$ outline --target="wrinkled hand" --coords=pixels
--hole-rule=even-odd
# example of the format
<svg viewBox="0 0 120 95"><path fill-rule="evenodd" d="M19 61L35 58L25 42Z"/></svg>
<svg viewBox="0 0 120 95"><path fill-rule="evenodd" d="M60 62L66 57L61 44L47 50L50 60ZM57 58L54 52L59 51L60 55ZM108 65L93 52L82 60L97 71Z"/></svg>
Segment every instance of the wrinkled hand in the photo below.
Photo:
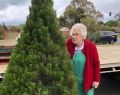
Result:
<svg viewBox="0 0 120 95"><path fill-rule="evenodd" d="M99 82L93 82L92 87L97 88L99 86Z"/></svg>

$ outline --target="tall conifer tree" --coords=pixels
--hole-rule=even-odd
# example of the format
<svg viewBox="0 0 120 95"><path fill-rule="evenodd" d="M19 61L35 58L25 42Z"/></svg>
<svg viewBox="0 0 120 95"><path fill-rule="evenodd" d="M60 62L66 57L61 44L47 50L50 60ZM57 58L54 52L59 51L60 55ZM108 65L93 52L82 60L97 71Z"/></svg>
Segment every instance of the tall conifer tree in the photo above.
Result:
<svg viewBox="0 0 120 95"><path fill-rule="evenodd" d="M65 42L63 37L59 31L59 24L57 20L55 12L53 9L53 4L52 0L32 0L32 5L30 8L30 13L28 17L24 28L20 38L19 37L18 42L11 56L10 64L9 65L6 72L5 77L3 81L0 85L0 95L76 95L76 84L74 76L72 69L71 62L66 51L64 42Z"/></svg>

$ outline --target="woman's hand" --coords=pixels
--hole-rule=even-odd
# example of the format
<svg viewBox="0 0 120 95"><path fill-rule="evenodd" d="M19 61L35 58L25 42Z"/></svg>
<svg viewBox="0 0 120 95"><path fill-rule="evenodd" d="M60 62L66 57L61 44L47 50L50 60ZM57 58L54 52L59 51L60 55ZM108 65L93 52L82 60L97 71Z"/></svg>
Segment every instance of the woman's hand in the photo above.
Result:
<svg viewBox="0 0 120 95"><path fill-rule="evenodd" d="M99 86L99 82L93 82L92 87L97 88Z"/></svg>

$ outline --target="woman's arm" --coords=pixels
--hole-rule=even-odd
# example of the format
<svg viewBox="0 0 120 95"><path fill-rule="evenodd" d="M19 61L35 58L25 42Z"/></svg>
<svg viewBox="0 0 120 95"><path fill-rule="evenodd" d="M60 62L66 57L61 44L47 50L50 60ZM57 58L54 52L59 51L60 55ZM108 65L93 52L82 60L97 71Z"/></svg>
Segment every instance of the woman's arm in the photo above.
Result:
<svg viewBox="0 0 120 95"><path fill-rule="evenodd" d="M92 62L93 66L94 80L92 81L96 82L99 82L100 80L100 64L98 52L95 44L93 42L92 51Z"/></svg>

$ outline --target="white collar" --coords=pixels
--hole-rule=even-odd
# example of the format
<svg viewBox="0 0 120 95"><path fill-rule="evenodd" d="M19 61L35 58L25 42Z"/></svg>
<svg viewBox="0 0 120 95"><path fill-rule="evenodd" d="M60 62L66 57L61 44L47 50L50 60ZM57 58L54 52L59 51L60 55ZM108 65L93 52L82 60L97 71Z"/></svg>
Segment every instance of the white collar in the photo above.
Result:
<svg viewBox="0 0 120 95"><path fill-rule="evenodd" d="M75 51L81 51L84 47L84 40L82 44L80 47L75 47Z"/></svg>

